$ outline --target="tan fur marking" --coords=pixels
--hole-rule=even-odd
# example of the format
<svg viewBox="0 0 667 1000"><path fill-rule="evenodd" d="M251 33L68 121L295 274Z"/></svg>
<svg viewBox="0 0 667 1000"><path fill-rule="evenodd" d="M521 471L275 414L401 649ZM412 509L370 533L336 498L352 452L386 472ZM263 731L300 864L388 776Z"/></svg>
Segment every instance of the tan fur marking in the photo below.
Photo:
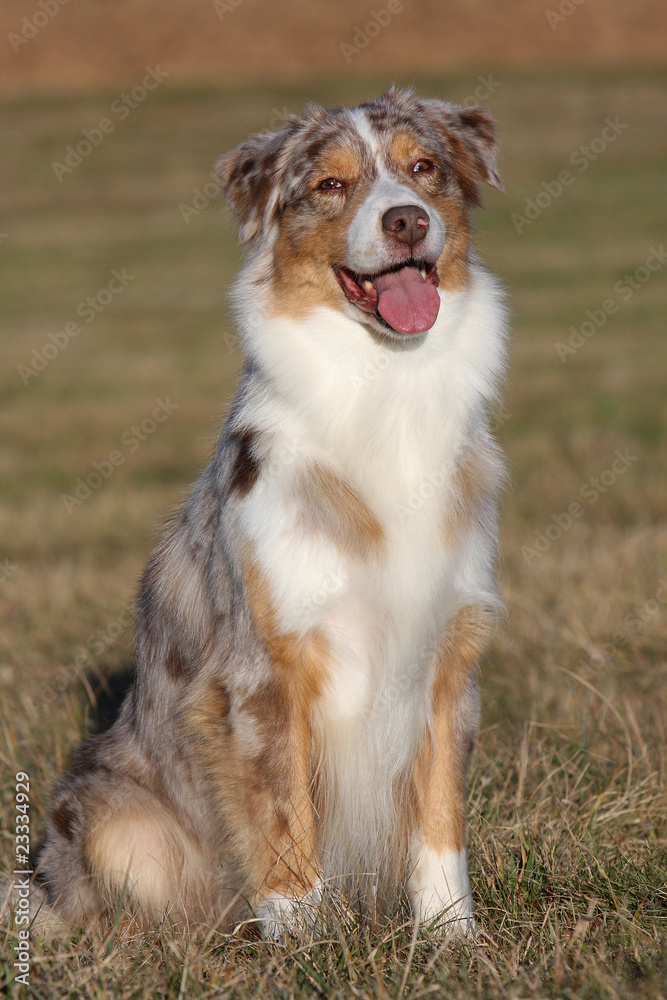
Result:
<svg viewBox="0 0 667 1000"><path fill-rule="evenodd" d="M382 528L360 494L333 471L317 463L313 463L299 475L295 488L297 498L301 500L301 509L306 529L315 533L324 533L343 550L356 557L365 558L380 552L385 540Z"/></svg>
<svg viewBox="0 0 667 1000"><path fill-rule="evenodd" d="M353 213L340 213L332 216L317 213L306 230L298 209L287 211L274 248L271 297L267 305L267 314L303 318L317 308L325 306L340 308L345 299L332 268L334 264L343 265L347 257L347 232Z"/></svg>
<svg viewBox="0 0 667 1000"><path fill-rule="evenodd" d="M283 795L269 847L275 855L266 883L268 891L302 894L313 885L317 877L313 866L315 835L313 810L310 796L311 776L310 770L311 742L310 716L314 704L321 695L328 676L329 646L323 634L316 631L303 638L290 634L281 634L276 627L276 617L271 598L269 581L260 571L255 560L251 558L246 561L245 579L247 599L257 626L270 654L277 686L286 709L284 721L285 745L282 751L290 766L287 782L287 795Z"/></svg>
<svg viewBox="0 0 667 1000"><path fill-rule="evenodd" d="M212 679L208 686L208 695L210 700L207 713L209 717L213 717L219 720L223 720L227 718L230 708L229 699L224 685L218 679Z"/></svg>
<svg viewBox="0 0 667 1000"><path fill-rule="evenodd" d="M302 895L316 884L318 877L314 866L315 854L315 826L312 802L310 796L310 769L311 747L310 729L302 716L291 721L287 752L290 757L290 794L276 806L276 829L271 843L267 845L273 857L263 885L257 894L260 898L268 892L279 892L285 895Z"/></svg>
<svg viewBox="0 0 667 1000"><path fill-rule="evenodd" d="M360 204L365 200L370 189L370 181L361 179L370 172L370 166L359 151L339 147L325 152L318 175L325 179L328 175L344 181L354 181L354 191L343 210L327 209L326 203L314 207L312 216L306 218L301 207L287 208L274 249L271 296L266 309L268 315L302 318L323 306L339 309L347 302L333 271L333 266L343 266L347 260L347 239L348 229Z"/></svg>
<svg viewBox="0 0 667 1000"><path fill-rule="evenodd" d="M317 877L313 863L315 855L314 819L309 794L310 731L300 710L290 714L282 688L275 682L244 701L239 715L255 720L267 736L254 756L248 756L242 733L221 722L213 698L189 713L188 721L195 739L197 752L211 783L212 794L218 799L218 813L224 825L229 857L234 858L239 870L243 896L258 903L269 891L300 896L315 884Z"/></svg>
<svg viewBox="0 0 667 1000"><path fill-rule="evenodd" d="M414 771L417 796L417 824L425 844L437 852L447 850L462 851L465 846L465 785L470 746L473 735L461 726L462 701L479 657L484 649L494 626L495 619L491 611L469 605L459 610L447 630L442 643L442 651L432 693L433 703L432 737L426 739L418 755Z"/></svg>
<svg viewBox="0 0 667 1000"><path fill-rule="evenodd" d="M124 802L121 808L102 808L86 839L84 849L93 873L111 897L112 909L121 898L123 908L141 918L159 918L168 912L172 919L182 920L186 911L190 920L200 916L197 896L208 880L203 856L199 847L183 830L173 814L159 801L144 791L142 802Z"/></svg>
<svg viewBox="0 0 667 1000"><path fill-rule="evenodd" d="M280 633L276 625L276 616L271 598L269 581L259 569L254 559L247 559L245 566L245 583L247 599L260 634L270 654L276 680L292 705L308 712L321 693L328 674L328 644L323 634L315 630L302 639L291 633Z"/></svg>
<svg viewBox="0 0 667 1000"><path fill-rule="evenodd" d="M440 281L439 288L448 291L459 291L466 285L468 278L470 227L468 213L461 200L440 195L426 189L421 189L417 186L420 196L426 203L436 209L445 224L447 231L445 245L437 263ZM389 154L392 161L405 171L419 159L431 159L431 157L409 133L400 133L392 138L389 148Z"/></svg>
<svg viewBox="0 0 667 1000"><path fill-rule="evenodd" d="M484 506L489 503L500 481L502 473L494 446L489 443L478 443L469 448L460 460L455 473L451 503L448 507L442 527L442 536L444 543L448 546L454 545L467 525L477 516L482 514Z"/></svg>
<svg viewBox="0 0 667 1000"><path fill-rule="evenodd" d="M433 711L437 713L443 708L456 706L479 659L485 650L496 625L496 615L491 609L470 605L459 609L447 628L441 645L442 651L433 689Z"/></svg>
<svg viewBox="0 0 667 1000"><path fill-rule="evenodd" d="M444 248L437 262L438 272L440 280L439 289L446 291L460 291L467 285L469 273L470 221L466 210L455 199L440 197L431 200L444 222L447 230Z"/></svg>
<svg viewBox="0 0 667 1000"><path fill-rule="evenodd" d="M267 315L287 316L299 319L310 315L315 309L323 307L340 308L344 298L329 262L321 259L321 252L327 244L327 238L316 230L302 238L298 250L288 244L281 234L276 244L274 253L275 271L272 293L267 308ZM345 260L344 240L337 238L336 228L344 239L345 234L339 221L335 220L332 224L332 235L327 249L335 249L331 259Z"/></svg>
<svg viewBox="0 0 667 1000"><path fill-rule="evenodd" d="M354 182L359 174L360 166L358 153L349 148L337 147L326 150L320 161L318 173L322 180L331 177L347 183Z"/></svg>
<svg viewBox="0 0 667 1000"><path fill-rule="evenodd" d="M311 735L309 721L311 711L326 682L328 666L328 645L323 635L317 632L303 638L278 632L268 581L250 553L245 562L245 584L247 600L260 635L271 658L273 678L246 697L232 713L223 687L209 682L188 715L190 729L220 805L219 813L225 820L227 833L245 876L244 894L258 903L269 891L301 896L317 882L315 866L315 824L310 794ZM261 739L252 738L256 727Z"/></svg>
<svg viewBox="0 0 667 1000"><path fill-rule="evenodd" d="M413 136L408 133L399 133L392 136L389 148L389 154L391 161L400 166L406 168L420 158L428 158L421 147Z"/></svg>

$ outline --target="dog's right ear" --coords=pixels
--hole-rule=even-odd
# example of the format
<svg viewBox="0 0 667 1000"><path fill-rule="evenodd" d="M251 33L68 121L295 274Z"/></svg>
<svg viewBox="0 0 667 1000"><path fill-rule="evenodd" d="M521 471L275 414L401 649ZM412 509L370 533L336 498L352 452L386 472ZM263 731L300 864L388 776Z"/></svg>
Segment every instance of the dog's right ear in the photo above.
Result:
<svg viewBox="0 0 667 1000"><path fill-rule="evenodd" d="M279 132L257 134L251 137L236 149L222 156L216 165L217 176L222 190L230 204L239 223L239 236L242 243L250 241L270 218L277 202L280 153L287 138L293 130L289 127Z"/></svg>

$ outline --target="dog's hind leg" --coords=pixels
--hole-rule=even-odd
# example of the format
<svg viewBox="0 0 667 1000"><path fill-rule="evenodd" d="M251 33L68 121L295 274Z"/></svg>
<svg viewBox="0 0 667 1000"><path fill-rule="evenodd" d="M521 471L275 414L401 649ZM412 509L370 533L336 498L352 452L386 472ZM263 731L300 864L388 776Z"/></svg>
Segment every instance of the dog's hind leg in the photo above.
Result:
<svg viewBox="0 0 667 1000"><path fill-rule="evenodd" d="M144 927L156 924L164 917L179 925L208 923L214 920L217 909L216 873L211 870L195 837L186 831L169 805L131 780L97 776L71 788L63 787L55 798L48 822L46 842L40 857L40 874L49 902L61 918L76 927L89 922L102 931L119 907Z"/></svg>

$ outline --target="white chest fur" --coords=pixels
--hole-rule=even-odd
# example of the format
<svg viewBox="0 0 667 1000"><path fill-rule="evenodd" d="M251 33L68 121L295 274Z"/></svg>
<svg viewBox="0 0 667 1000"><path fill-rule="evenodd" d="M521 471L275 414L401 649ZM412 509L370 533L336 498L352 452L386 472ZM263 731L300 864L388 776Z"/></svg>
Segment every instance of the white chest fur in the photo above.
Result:
<svg viewBox="0 0 667 1000"><path fill-rule="evenodd" d="M338 313L323 308L301 323L281 317L245 331L249 350L277 390L246 415L251 425L264 431L272 444L259 481L243 502L241 520L263 573L269 580L280 629L303 636L315 628L326 633L333 652L329 683L319 706L318 724L327 753L326 765L339 789L338 815L348 817L347 830L355 829L359 846L375 841L387 821L391 785L411 759L427 725L437 642L447 621L463 603L494 603L493 558L487 535L470 526L454 540L443 537L443 519L452 497L457 458L470 439L471 429L483 427L485 406L493 399L504 356L504 316L495 284L484 272L476 272L467 292L444 295L438 323L414 350L401 350L376 342L361 325ZM294 483L299 469L311 462L326 466L354 486L381 527L385 539L381 553L362 559L341 549L325 534L303 530L303 512L295 501Z"/></svg>

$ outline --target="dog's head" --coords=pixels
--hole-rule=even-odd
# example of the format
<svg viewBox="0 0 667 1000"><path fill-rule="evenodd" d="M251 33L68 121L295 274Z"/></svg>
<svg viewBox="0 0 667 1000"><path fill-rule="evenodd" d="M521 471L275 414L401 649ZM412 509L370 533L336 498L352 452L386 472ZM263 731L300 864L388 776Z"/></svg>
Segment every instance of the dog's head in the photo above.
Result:
<svg viewBox="0 0 667 1000"><path fill-rule="evenodd" d="M393 90L352 110L308 106L302 116L291 116L281 131L256 135L218 161L218 177L239 222L241 240L264 258L263 281L268 291L268 311L275 315L304 315L323 305L338 309L385 335L398 339L423 334L436 322L441 300L437 288L456 289L465 285L469 248L469 212L478 202L481 182L502 187L495 163L496 147L494 122L483 108L457 106L437 100L420 100L411 93Z"/></svg>

